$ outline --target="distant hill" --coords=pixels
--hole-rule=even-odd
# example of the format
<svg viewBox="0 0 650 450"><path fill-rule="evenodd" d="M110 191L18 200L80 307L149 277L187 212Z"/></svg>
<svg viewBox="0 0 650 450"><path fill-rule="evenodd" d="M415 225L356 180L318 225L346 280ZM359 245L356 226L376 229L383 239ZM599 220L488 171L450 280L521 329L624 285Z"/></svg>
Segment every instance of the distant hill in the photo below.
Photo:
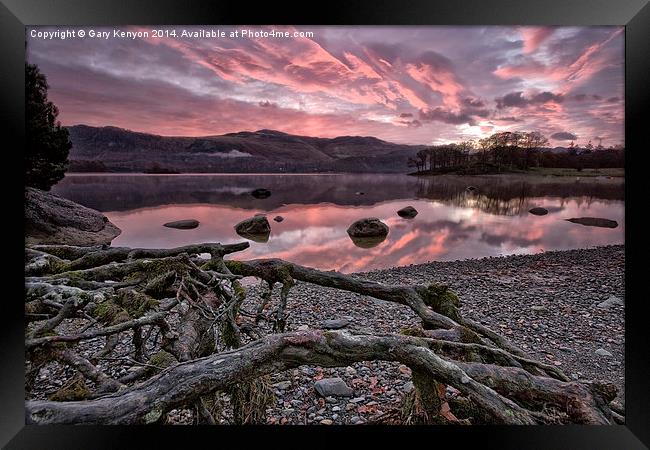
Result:
<svg viewBox="0 0 650 450"><path fill-rule="evenodd" d="M271 130L231 133L215 136L193 137L168 137L136 132L114 127L94 127L82 125L68 127L73 146L70 152L70 171L90 172L95 171L120 172L180 173L197 172L205 173L240 172L402 172L407 171L407 161L425 146L393 144L373 137L347 136L332 138L323 138L293 135Z"/></svg>

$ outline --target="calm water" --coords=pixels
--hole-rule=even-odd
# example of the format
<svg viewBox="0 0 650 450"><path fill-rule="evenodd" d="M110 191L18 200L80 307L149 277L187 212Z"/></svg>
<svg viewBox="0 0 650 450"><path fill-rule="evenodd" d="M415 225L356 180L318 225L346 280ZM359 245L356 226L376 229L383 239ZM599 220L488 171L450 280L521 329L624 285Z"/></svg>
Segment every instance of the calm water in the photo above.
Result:
<svg viewBox="0 0 650 450"><path fill-rule="evenodd" d="M316 175L247 175L70 175L52 189L54 193L103 212L123 233L112 242L116 246L143 247L170 247L203 242L235 243L244 240L234 232L233 224L259 213L267 213L272 229L268 243L250 242L250 248L237 254L238 258L276 257L312 267L350 272L440 260L450 260L624 243L624 187L622 179L552 178L536 180L514 176L494 177L442 177L423 179L401 175L320 174ZM353 221L366 217L378 217L391 228L386 240L372 248L359 248L348 237L346 229ZM615 229L588 227L568 222L562 219L588 216L616 220L619 225ZM165 222L191 218L200 220L199 228L191 230L179 230L162 227ZM420 211L414 219L401 219L395 212L408 204ZM256 188L268 188L273 194L265 199L254 199L249 192ZM535 216L527 212L534 205L550 210L547 216ZM270 219L281 214L285 220L279 224ZM478 188L474 194L465 189L470 185Z"/></svg>

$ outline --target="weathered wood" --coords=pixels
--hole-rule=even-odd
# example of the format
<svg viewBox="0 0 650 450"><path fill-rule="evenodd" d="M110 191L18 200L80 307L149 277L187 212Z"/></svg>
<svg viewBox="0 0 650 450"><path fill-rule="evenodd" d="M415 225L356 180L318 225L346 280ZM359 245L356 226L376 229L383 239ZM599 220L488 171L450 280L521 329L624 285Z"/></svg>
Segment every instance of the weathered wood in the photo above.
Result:
<svg viewBox="0 0 650 450"><path fill-rule="evenodd" d="M87 390L84 378L97 388L81 401L27 401L27 423L60 423L123 424L164 422L164 414L172 408L189 408L195 411L197 423L217 423L205 403L217 399L215 392L224 391L236 396L233 412L239 423L262 422L267 401L265 376L305 364L332 368L370 360L397 361L412 368L416 388L414 397L426 423L466 423L467 419L457 420L449 407L471 406L479 423L533 424L538 423L576 423L605 424L624 421L622 411L612 411L608 403L616 396L611 386L596 382L588 384L570 381L558 368L532 359L498 333L461 315L458 297L444 285L389 285L339 273L322 271L275 259L245 261L223 261L223 255L246 248L248 244L201 244L168 249L136 249L101 247L37 246L26 250L26 276L25 309L30 316L29 333L26 328L26 355L31 359L27 386L35 381L39 368L51 359L75 368L78 372L74 381ZM259 322L261 312L268 301L273 284L281 283L280 302L271 321L276 332L284 330L288 297L295 280L348 291L407 306L422 319L422 327L403 329L401 334L377 335L322 330L267 335ZM134 331L126 358L136 364L128 374L115 381L99 369L93 358L87 359L76 352L76 344L83 340L106 337L102 358L113 353L121 333ZM237 279L255 275L269 285L269 291L263 292L261 309L256 313L240 310L247 293ZM56 331L72 319L86 321L86 327L73 335ZM444 385L454 386L461 394L448 402L444 398ZM206 264L190 255L209 252L212 257ZM153 345L155 354L146 362L146 347ZM242 347L243 333L254 341ZM144 325L150 327L143 337Z"/></svg>
<svg viewBox="0 0 650 450"><path fill-rule="evenodd" d="M26 423L51 424L126 424L155 422L164 412L178 405L192 402L211 391L224 389L233 384L306 364L329 367L346 366L355 362L370 360L398 361L426 372L440 381L453 386L470 397L499 423L526 424L542 423L543 415L530 412L486 386L472 379L457 365L441 358L429 349L420 345L417 338L395 335L384 336L356 335L339 331L308 331L271 335L239 349L176 365L139 385L119 393L88 401L74 402L28 401L26 405Z"/></svg>
<svg viewBox="0 0 650 450"><path fill-rule="evenodd" d="M206 243L190 245L168 249L151 249L139 248L94 246L96 247L77 247L61 245L36 245L25 251L37 252L44 254L49 254L59 258L59 263L64 259L72 260L61 266L59 271L66 271L86 269L119 261L149 258L161 258L177 256L184 253L189 255L193 254L208 253L214 258L220 258L228 254L244 250L250 246L248 242L240 242L242 243L224 245L217 243Z"/></svg>

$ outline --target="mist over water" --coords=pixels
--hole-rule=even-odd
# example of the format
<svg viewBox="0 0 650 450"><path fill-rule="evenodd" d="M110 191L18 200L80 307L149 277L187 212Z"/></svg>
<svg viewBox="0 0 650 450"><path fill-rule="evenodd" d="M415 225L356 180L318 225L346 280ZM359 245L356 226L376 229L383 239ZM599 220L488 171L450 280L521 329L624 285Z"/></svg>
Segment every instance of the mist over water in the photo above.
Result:
<svg viewBox="0 0 650 450"><path fill-rule="evenodd" d="M530 177L504 176L418 178L404 175L367 174L311 174L125 175L119 174L101 175L71 174L52 189L54 193L103 212L123 233L112 242L114 246L161 248L204 242L234 243L246 240L235 233L233 225L260 212L267 215L272 229L268 243L250 242L250 248L235 255L243 259L276 257L312 267L352 272L427 262L588 247L624 243L624 185L622 179L597 179L566 177L537 179ZM364 217L377 217L391 228L385 241L369 248L355 245L345 231L352 222ZM589 227L563 220L576 217L599 217L618 221L617 229ZM162 223L183 219L198 219L200 226L190 230L163 228ZM409 204L420 212L414 219L400 218L396 212ZM267 199L256 199L249 193L256 188L267 188L273 193ZM527 210L539 206L549 210L546 216L531 215ZM285 220L278 224L271 219L280 214ZM467 190L468 185L477 188L472 192Z"/></svg>

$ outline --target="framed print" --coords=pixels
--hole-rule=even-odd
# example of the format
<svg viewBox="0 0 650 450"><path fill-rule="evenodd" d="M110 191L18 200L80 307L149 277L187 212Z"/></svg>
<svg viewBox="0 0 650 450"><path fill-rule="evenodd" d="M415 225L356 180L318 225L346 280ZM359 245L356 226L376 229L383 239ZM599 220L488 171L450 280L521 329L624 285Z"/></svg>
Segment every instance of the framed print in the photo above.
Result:
<svg viewBox="0 0 650 450"><path fill-rule="evenodd" d="M647 351L642 298L627 294L641 285L640 238L643 156L641 115L647 108L648 5L644 1L519 3L495 2L331 2L303 11L266 4L146 2L130 5L107 2L2 2L5 123L18 144L6 151L24 171L22 189L8 182L24 218L24 246L8 238L6 283L16 284L17 296L7 296L5 309L14 315L4 329L3 442L10 448L108 448L147 445L152 439L183 444L186 434L207 433L209 439L281 439L312 446L350 437L401 445L413 438L503 448L647 448ZM22 274L9 254L24 254Z"/></svg>

